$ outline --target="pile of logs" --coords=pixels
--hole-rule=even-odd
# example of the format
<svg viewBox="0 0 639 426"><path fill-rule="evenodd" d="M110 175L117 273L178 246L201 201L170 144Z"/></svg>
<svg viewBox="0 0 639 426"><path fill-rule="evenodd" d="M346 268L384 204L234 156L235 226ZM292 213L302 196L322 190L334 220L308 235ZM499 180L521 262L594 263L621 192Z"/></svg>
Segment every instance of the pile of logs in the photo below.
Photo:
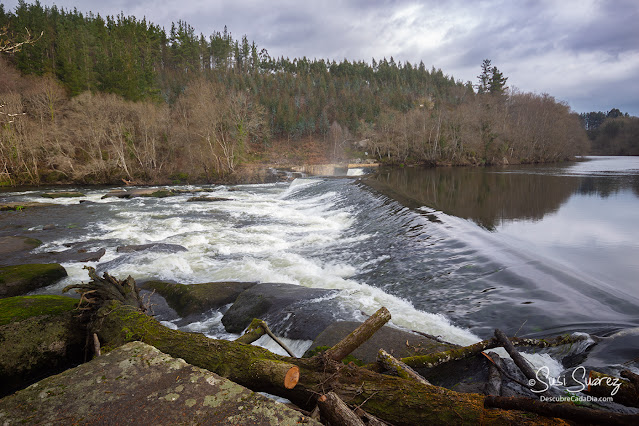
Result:
<svg viewBox="0 0 639 426"><path fill-rule="evenodd" d="M172 356L181 358L193 365L205 368L253 390L267 392L289 399L301 411L330 425L392 425L509 423L526 424L566 424L562 419L573 422L596 424L639 424L639 415L620 414L577 406L570 403L546 403L530 398L507 398L499 396L497 385L504 373L497 356L483 352L490 348L503 347L528 379L534 379L536 374L514 347L522 345L543 347L571 342L570 337L560 337L553 340L510 339L497 329L495 337L472 345L434 354L397 359L381 349L375 364L358 367L351 363L346 365L341 362L391 319L387 308L381 308L354 331L333 347L310 358L297 358L280 342L291 357L284 357L250 344L265 333L278 340L263 321L256 319L239 339L232 341L210 339L200 334L184 332L167 328L143 312L143 304L133 296L130 277L121 282L107 275L102 279L92 272L90 283L70 287L90 294L83 298L90 303L89 333L95 333L104 351L134 340L143 341ZM443 363L485 354L495 367L486 389L488 395L460 393L432 385L414 370L421 368L431 368ZM626 381L627 397L636 401L639 380L629 372L630 381ZM125 296L109 300L108 294ZM126 289L111 289L115 285ZM89 297L98 294L106 297Z"/></svg>

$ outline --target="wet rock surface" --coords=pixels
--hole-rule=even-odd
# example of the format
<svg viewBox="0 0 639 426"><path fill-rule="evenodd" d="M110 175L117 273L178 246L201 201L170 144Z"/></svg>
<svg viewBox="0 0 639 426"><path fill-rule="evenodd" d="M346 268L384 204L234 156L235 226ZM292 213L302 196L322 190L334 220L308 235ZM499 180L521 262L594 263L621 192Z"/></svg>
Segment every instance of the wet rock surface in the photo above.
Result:
<svg viewBox="0 0 639 426"><path fill-rule="evenodd" d="M319 424L296 411L208 371L188 364L181 359L176 359L140 342L132 342L80 366L43 380L0 401L0 419L10 424L29 423L55 424L62 419L65 424L248 424L273 425Z"/></svg>
<svg viewBox="0 0 639 426"><path fill-rule="evenodd" d="M67 272L64 267L56 263L50 264L31 264L7 266L0 267L0 298L16 296L22 295L34 290L50 285L67 276Z"/></svg>
<svg viewBox="0 0 639 426"><path fill-rule="evenodd" d="M27 252L37 247L42 244L42 241L34 238L19 236L5 236L0 238L0 255L5 256L12 253L22 253Z"/></svg>
<svg viewBox="0 0 639 426"><path fill-rule="evenodd" d="M249 325L253 318L259 318L265 320L276 334L293 339L312 340L332 323L345 316L349 313L333 299L339 292L335 290L321 289L314 289L291 284L271 283L260 283L241 293L223 317L222 322L228 332L235 333L240 333Z"/></svg>
<svg viewBox="0 0 639 426"><path fill-rule="evenodd" d="M160 281L147 281L141 285L141 288L148 290L153 290L164 298L169 306L176 311L179 316L185 317L190 315L203 313L211 309L215 309L234 302L241 293L257 284L253 282L217 282L185 285Z"/></svg>
<svg viewBox="0 0 639 426"><path fill-rule="evenodd" d="M184 252L189 251L183 246L175 244L159 243L148 243L150 244L130 245L120 246L115 250L119 253L129 253L143 251L170 253Z"/></svg>
<svg viewBox="0 0 639 426"><path fill-rule="evenodd" d="M78 299L60 296L28 296L0 299L0 363L0 395L5 395L47 375L55 373L82 362L84 357L85 334L79 322L75 308Z"/></svg>

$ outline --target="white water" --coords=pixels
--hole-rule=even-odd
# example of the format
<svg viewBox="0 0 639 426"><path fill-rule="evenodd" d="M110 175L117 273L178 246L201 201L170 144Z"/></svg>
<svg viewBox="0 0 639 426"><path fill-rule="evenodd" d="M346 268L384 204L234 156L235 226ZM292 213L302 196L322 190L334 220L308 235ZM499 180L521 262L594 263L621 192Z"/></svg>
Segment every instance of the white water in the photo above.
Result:
<svg viewBox="0 0 639 426"><path fill-rule="evenodd" d="M108 190L87 191L84 199L95 203L100 212L96 221L87 225L83 240L90 242L92 248L106 248L106 254L97 262L87 264L117 277L133 276L137 281L152 279L168 280L185 284L218 281L247 281L288 283L314 288L339 289L338 301L354 313L353 320L363 320L382 306L387 307L392 315L392 325L439 336L452 343L469 344L480 340L473 333L454 325L444 316L416 309L411 302L390 294L373 284L353 278L360 272L373 269L377 263L389 260L387 255L364 259L348 256L334 258L322 255L334 249L346 250L354 243L365 243L373 235L354 231L356 207L351 203L343 202L343 194L331 191L311 191L322 179L297 179L289 184L248 185L231 188L223 186L215 187L212 196L228 198L232 200L209 203L186 201L192 194L160 199L140 198L128 200L102 197ZM187 252L167 253L147 251L123 255L115 251L119 245L154 243L178 244L186 248ZM89 279L81 263L63 264L70 276L56 285L56 289ZM187 327L192 331L207 330L216 337L229 337L218 323L221 315L217 312L203 324L195 323ZM48 242L37 249L42 252L65 250L64 244L77 241L70 237ZM24 193L18 196L25 201L43 201L36 194ZM78 204L78 199L53 199L56 204ZM290 343L300 350L309 342Z"/></svg>

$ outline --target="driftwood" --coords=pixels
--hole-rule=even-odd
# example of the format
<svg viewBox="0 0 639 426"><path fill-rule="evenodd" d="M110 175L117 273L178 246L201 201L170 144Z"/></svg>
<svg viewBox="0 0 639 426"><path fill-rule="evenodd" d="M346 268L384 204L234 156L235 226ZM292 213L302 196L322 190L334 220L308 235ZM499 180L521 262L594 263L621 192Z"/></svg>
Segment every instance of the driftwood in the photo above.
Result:
<svg viewBox="0 0 639 426"><path fill-rule="evenodd" d="M328 350L324 352L324 358L336 361L341 361L366 341L378 330L390 320L391 316L389 311L384 307L382 307L341 341Z"/></svg>
<svg viewBox="0 0 639 426"><path fill-rule="evenodd" d="M166 354L184 359L187 363L207 369L255 391L262 391L285 397L304 409L313 409L319 396L332 392L346 404L366 411L386 422L396 425L441 424L565 424L559 420L516 411L497 410L485 407L483 395L458 393L447 389L390 376L339 362L391 318L389 312L383 307L359 328L327 352L332 355L319 354L309 359L282 357L262 348L237 342L210 339L203 335L169 329L145 313L138 299L126 304L120 301L122 290L132 279L124 280L125 285L106 274L103 280L92 273L93 282L80 288L99 294L117 294L115 300L93 297L95 310L88 326L90 334L95 332L103 344L103 351L107 351L124 343L137 340L150 344ZM101 287L116 286L115 290Z"/></svg>
<svg viewBox="0 0 639 426"><path fill-rule="evenodd" d="M84 308L89 309L93 306L101 306L108 301L115 300L127 305L134 306L142 312L146 312L147 308L143 302L139 292L139 288L136 285L134 279L130 276L124 280L120 281L105 272L101 279L97 274L94 268L86 266L82 269L86 269L91 280L88 284L77 284L66 286L63 290L64 293L74 288L81 296L80 305L85 305Z"/></svg>
<svg viewBox="0 0 639 426"><path fill-rule="evenodd" d="M495 331L495 336L522 372L526 378L528 378L534 389L538 391L542 391L547 389L547 386L538 381L535 373L526 359L518 352L505 334L501 330L497 329Z"/></svg>
<svg viewBox="0 0 639 426"><path fill-rule="evenodd" d="M486 407L498 408L506 410L516 410L525 411L538 414L543 416L561 418L584 424L619 425L635 425L639 424L639 415L625 415L582 407L578 407L571 404L560 404L543 402L529 398L486 396L485 401Z"/></svg>
<svg viewBox="0 0 639 426"><path fill-rule="evenodd" d="M93 333L93 340L94 354L96 357L101 356L101 347L99 339L96 333Z"/></svg>
<svg viewBox="0 0 639 426"><path fill-rule="evenodd" d="M246 332L241 336L234 341L236 342L250 344L256 341L266 333L264 328L262 326L263 320L254 318L247 328Z"/></svg>
<svg viewBox="0 0 639 426"><path fill-rule="evenodd" d="M500 367L501 359L498 354L492 352L488 354L484 354L491 362L490 366L488 379L485 386L484 390L485 394L495 396L501 396L501 388L502 380L500 372Z"/></svg>
<svg viewBox="0 0 639 426"><path fill-rule="evenodd" d="M333 392L330 392L319 397L317 402L322 418L326 420L332 425L355 426L365 426L364 422Z"/></svg>
<svg viewBox="0 0 639 426"><path fill-rule="evenodd" d="M430 383L406 364L398 360L381 348L378 353L377 360L383 367L385 370L390 371L396 375L404 379L413 380L426 385L430 385Z"/></svg>
<svg viewBox="0 0 639 426"><path fill-rule="evenodd" d="M400 360L412 368L432 368L447 362L461 360L477 355L486 350L496 348L502 346L497 338L491 338L468 346L455 348L445 351L436 353L403 358ZM565 335L547 339L538 339L518 338L514 337L510 339L511 343L515 346L526 346L531 347L544 348L576 343L585 340L588 336L576 336Z"/></svg>
<svg viewBox="0 0 639 426"><path fill-rule="evenodd" d="M587 390L583 392L596 397L612 397L614 401L627 406L639 407L639 392L631 381L590 370L588 381L589 385ZM628 377L628 373L634 374L626 370L624 375Z"/></svg>
<svg viewBox="0 0 639 426"><path fill-rule="evenodd" d="M252 343L258 339L265 334L269 335L272 339L282 347L291 357L296 357L293 353L270 329L265 321L255 318L249 325L245 334L234 341L238 342L248 344Z"/></svg>

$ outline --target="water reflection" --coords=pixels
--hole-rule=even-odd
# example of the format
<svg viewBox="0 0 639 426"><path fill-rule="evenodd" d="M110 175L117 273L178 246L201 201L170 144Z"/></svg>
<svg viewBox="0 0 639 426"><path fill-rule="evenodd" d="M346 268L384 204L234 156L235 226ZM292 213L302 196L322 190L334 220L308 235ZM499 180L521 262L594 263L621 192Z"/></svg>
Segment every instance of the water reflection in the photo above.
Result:
<svg viewBox="0 0 639 426"><path fill-rule="evenodd" d="M639 198L639 171L635 174L617 170L605 171L589 165L585 167L580 164L559 166L554 165L477 168L407 168L382 171L369 180L371 185L412 207L427 206L451 215L471 220L483 227L492 231L505 222L517 220L537 221L558 210L573 194L594 195L605 198L629 189ZM598 164L596 159L586 162Z"/></svg>

